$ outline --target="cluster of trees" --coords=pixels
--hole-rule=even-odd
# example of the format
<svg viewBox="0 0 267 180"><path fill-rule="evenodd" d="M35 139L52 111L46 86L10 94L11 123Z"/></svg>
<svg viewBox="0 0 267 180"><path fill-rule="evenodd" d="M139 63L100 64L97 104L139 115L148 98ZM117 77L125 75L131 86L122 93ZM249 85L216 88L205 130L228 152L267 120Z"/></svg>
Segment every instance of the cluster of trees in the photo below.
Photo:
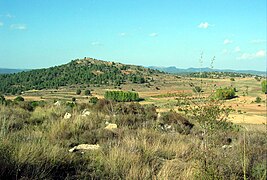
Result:
<svg viewBox="0 0 267 180"><path fill-rule="evenodd" d="M88 96L91 95L91 91L88 89L87 89L84 91L84 95ZM82 93L81 89L77 89L76 92L77 95L80 95Z"/></svg>
<svg viewBox="0 0 267 180"><path fill-rule="evenodd" d="M119 102L126 102L135 101L139 101L139 94L135 92L131 92L117 91L106 91L104 96L106 100L111 100Z"/></svg>
<svg viewBox="0 0 267 180"><path fill-rule="evenodd" d="M12 74L4 74L0 75L0 93L19 94L24 91L32 89L38 89L36 90L47 89L56 89L61 86L66 86L76 84L80 84L111 85L119 85L126 82L139 83L144 83L147 81L145 76L152 73L157 73L158 71L142 68L137 67L134 73L124 73L121 71L121 67L126 68L123 66L119 66L113 65L106 63L93 63L89 61L83 61L85 62L80 64L78 60L75 60L65 65L57 66L45 69L34 70Z"/></svg>
<svg viewBox="0 0 267 180"><path fill-rule="evenodd" d="M215 96L217 99L224 100L231 99L235 97L235 89L231 87L227 87L223 88L220 88L216 90Z"/></svg>

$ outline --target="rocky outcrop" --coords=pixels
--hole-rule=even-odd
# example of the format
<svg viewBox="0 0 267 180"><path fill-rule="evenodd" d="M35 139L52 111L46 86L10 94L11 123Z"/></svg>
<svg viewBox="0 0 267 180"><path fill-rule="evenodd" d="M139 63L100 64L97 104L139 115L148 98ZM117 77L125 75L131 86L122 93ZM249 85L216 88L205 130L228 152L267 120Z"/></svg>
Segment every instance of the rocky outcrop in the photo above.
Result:
<svg viewBox="0 0 267 180"><path fill-rule="evenodd" d="M66 112L64 116L64 119L70 119L72 115L70 113Z"/></svg>
<svg viewBox="0 0 267 180"><path fill-rule="evenodd" d="M97 150L101 147L97 144L96 145L90 144L81 144L79 145L74 147L69 150L69 152L81 151L82 152L89 150Z"/></svg>
<svg viewBox="0 0 267 180"><path fill-rule="evenodd" d="M117 129L117 127L118 129L117 124L114 124L107 122L106 123L107 126L103 129L106 129L110 130Z"/></svg>
<svg viewBox="0 0 267 180"><path fill-rule="evenodd" d="M80 116L84 117L88 116L92 113L86 109L85 108L82 112L82 115Z"/></svg>

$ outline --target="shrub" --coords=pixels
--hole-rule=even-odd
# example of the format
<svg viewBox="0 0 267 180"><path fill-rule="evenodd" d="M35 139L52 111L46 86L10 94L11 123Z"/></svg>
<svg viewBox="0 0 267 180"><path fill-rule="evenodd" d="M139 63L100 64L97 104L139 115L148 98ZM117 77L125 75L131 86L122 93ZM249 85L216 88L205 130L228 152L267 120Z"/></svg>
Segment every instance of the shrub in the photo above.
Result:
<svg viewBox="0 0 267 180"><path fill-rule="evenodd" d="M0 95L0 104L2 104L2 105L6 103L5 97L1 94Z"/></svg>
<svg viewBox="0 0 267 180"><path fill-rule="evenodd" d="M230 78L231 81L235 81L235 79L234 78Z"/></svg>
<svg viewBox="0 0 267 180"><path fill-rule="evenodd" d="M162 125L166 125L165 124L173 126L173 128L177 131L182 134L189 134L191 129L193 128L194 124L190 123L187 119L178 113L177 113L174 111L169 111L171 112L164 113L162 116L161 121Z"/></svg>
<svg viewBox="0 0 267 180"><path fill-rule="evenodd" d="M224 87L226 88L221 88L216 90L215 97L220 100L224 100L231 99L235 97L235 92L234 88L228 87Z"/></svg>
<svg viewBox="0 0 267 180"><path fill-rule="evenodd" d="M95 105L96 106L94 106L97 111L108 113L112 112L113 106L113 102L109 100L103 99L99 99Z"/></svg>
<svg viewBox="0 0 267 180"><path fill-rule="evenodd" d="M24 100L24 98L22 96L18 96L14 99L14 101L19 102L25 101Z"/></svg>
<svg viewBox="0 0 267 180"><path fill-rule="evenodd" d="M80 95L81 94L81 90L79 89L77 89L76 92L77 95Z"/></svg>
<svg viewBox="0 0 267 180"><path fill-rule="evenodd" d="M72 102L75 102L76 100L76 98L74 97L72 97Z"/></svg>
<svg viewBox="0 0 267 180"><path fill-rule="evenodd" d="M255 79L256 81L260 81L260 77L256 76Z"/></svg>
<svg viewBox="0 0 267 180"><path fill-rule="evenodd" d="M256 97L255 103L256 101L256 103L260 103L261 102L261 98L260 97Z"/></svg>
<svg viewBox="0 0 267 180"><path fill-rule="evenodd" d="M196 85L193 89L194 92L198 93L202 92L202 91L201 87L197 86Z"/></svg>
<svg viewBox="0 0 267 180"><path fill-rule="evenodd" d="M97 103L99 99L96 97L91 97L89 101L89 103L97 104L95 103Z"/></svg>
<svg viewBox="0 0 267 180"><path fill-rule="evenodd" d="M111 100L119 102L124 102L137 101L139 100L139 96L138 93L134 92L130 92L118 91L106 91L104 96L106 100Z"/></svg>
<svg viewBox="0 0 267 180"><path fill-rule="evenodd" d="M120 126L127 126L132 129L135 129L139 127L152 127L153 125L153 121L157 119L157 114L155 106L151 105L147 105L143 106L141 104L131 102L133 103L115 103L113 106L113 110L116 114L115 119L116 119L116 123Z"/></svg>
<svg viewBox="0 0 267 180"><path fill-rule="evenodd" d="M86 96L92 95L91 94L90 90L86 89L84 93Z"/></svg>
<svg viewBox="0 0 267 180"><path fill-rule="evenodd" d="M266 95L267 93L267 83L265 79L264 82L263 80L261 84L262 88L262 93L263 91Z"/></svg>

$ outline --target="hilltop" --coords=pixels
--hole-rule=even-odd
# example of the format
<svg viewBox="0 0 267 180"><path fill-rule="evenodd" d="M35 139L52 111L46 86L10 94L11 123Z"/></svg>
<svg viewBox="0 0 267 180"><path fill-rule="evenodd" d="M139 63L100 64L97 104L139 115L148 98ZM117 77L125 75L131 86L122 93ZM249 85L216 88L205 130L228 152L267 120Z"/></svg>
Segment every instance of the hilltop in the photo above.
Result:
<svg viewBox="0 0 267 180"><path fill-rule="evenodd" d="M97 86L106 85L114 85L118 86L121 84L130 82L133 83L139 83L141 84L149 81L150 80L149 76L152 74L157 74L161 73L160 71L142 67L143 66L128 65L119 63L111 62L90 58L84 57L86 58L73 60L69 63L58 66L47 68L41 69L37 69L24 72L20 72L15 74L4 74L0 75L0 79L1 83L0 88L0 92L3 93L19 94L23 91L34 89L40 90L43 89L56 89L63 86L80 85L93 85Z"/></svg>

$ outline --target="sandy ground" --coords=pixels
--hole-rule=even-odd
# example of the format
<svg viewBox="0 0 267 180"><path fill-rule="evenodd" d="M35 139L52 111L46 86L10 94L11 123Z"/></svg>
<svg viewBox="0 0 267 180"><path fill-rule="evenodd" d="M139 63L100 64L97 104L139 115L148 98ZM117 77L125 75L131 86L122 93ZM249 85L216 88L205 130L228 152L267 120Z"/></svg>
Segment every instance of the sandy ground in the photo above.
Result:
<svg viewBox="0 0 267 180"><path fill-rule="evenodd" d="M234 123L239 123L256 124L267 124L267 117L256 115L249 115L239 114L229 115L229 120L233 122Z"/></svg>
<svg viewBox="0 0 267 180"><path fill-rule="evenodd" d="M39 101L44 100L40 98L42 97L36 96L21 96L27 101ZM6 99L14 100L17 96L5 96Z"/></svg>

